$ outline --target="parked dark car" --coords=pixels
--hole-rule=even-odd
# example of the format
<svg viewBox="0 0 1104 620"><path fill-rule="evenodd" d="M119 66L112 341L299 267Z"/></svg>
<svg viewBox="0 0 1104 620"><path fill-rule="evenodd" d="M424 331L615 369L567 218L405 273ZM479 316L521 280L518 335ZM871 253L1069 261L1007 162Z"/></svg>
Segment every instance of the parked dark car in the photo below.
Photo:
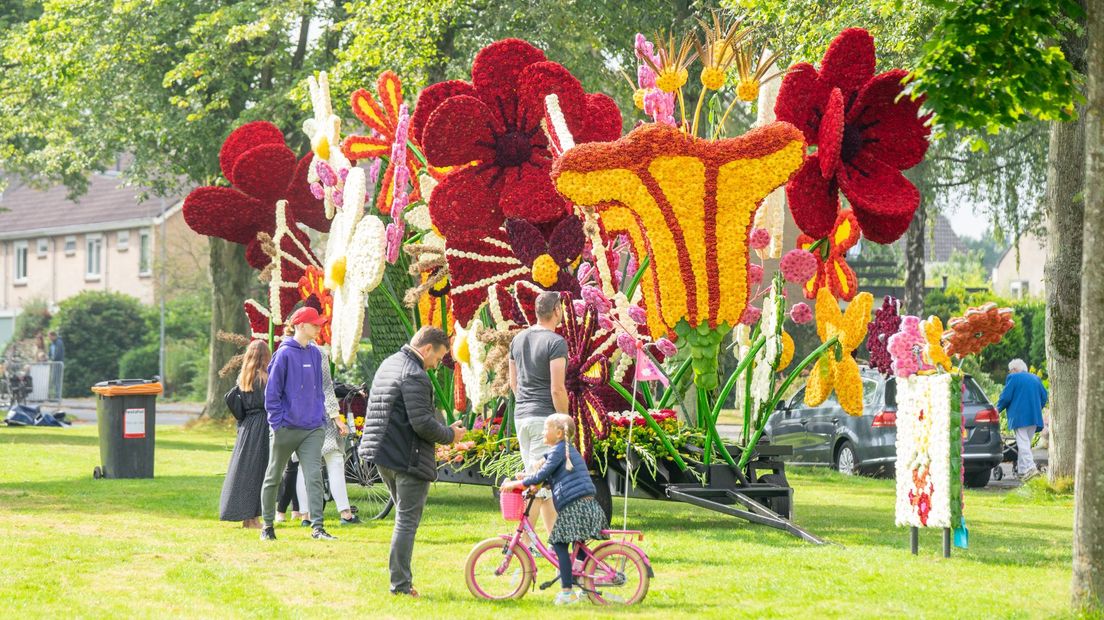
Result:
<svg viewBox="0 0 1104 620"><path fill-rule="evenodd" d="M864 407L863 416L851 416L844 412L833 395L818 407L809 407L804 404L804 387L788 401L780 403L767 422L765 434L771 444L792 446L793 454L784 460L795 465L831 466L845 474L892 474L896 457L896 385L894 377L886 378L876 371L863 369ZM973 378L967 375L965 380L964 409L965 442L963 451L966 486L977 488L988 485L991 472L1002 460L1002 447L998 413Z"/></svg>

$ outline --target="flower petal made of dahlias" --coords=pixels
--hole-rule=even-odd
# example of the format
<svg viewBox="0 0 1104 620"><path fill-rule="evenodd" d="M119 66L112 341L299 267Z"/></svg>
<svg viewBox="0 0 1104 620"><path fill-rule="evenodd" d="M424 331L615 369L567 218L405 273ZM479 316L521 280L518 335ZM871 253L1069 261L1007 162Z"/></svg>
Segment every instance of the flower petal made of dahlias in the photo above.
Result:
<svg viewBox="0 0 1104 620"><path fill-rule="evenodd" d="M826 179L822 176L818 152L806 157L802 166L786 184L786 194L791 213L798 228L811 237L818 239L826 237L831 231L839 209L838 187L835 178Z"/></svg>
<svg viewBox="0 0 1104 620"><path fill-rule="evenodd" d="M393 163L389 162L382 176L378 191L375 198L375 206L379 213L389 215L391 211L391 205L394 195L394 179L395 167Z"/></svg>
<svg viewBox="0 0 1104 620"><path fill-rule="evenodd" d="M354 231L351 241L346 249L347 262L344 288L351 294L363 294L372 291L381 282L386 264L386 240L384 223L378 217L368 216L361 218Z"/></svg>
<svg viewBox="0 0 1104 620"><path fill-rule="evenodd" d="M817 143L820 123L831 89L820 81L817 71L810 63L799 63L790 68L782 80L775 105L776 120L791 123L803 132L807 144L812 145Z"/></svg>
<svg viewBox="0 0 1104 620"><path fill-rule="evenodd" d="M219 152L219 158L220 168L226 178L230 179L233 167L238 157L245 152L260 145L269 144L285 145L285 138L279 128L267 121L255 121L243 125L234 130L225 140Z"/></svg>
<svg viewBox="0 0 1104 620"><path fill-rule="evenodd" d="M388 137L394 136L397 113L393 116L389 116L387 112L367 89L361 88L354 91L350 97L350 106L355 116L368 127L381 135Z"/></svg>
<svg viewBox="0 0 1104 620"><path fill-rule="evenodd" d="M817 141L818 147L816 155L818 159L822 176L826 179L832 178L841 164L840 157L844 131L844 103L840 89L833 88L826 105L823 118L821 120Z"/></svg>
<svg viewBox="0 0 1104 620"><path fill-rule="evenodd" d="M326 217L324 203L310 192L309 184L307 178L313 158L313 152L308 152L298 163L291 182L286 191L286 196L291 213L296 221L321 232L328 232L332 221Z"/></svg>
<svg viewBox="0 0 1104 620"><path fill-rule="evenodd" d="M255 300L251 299L247 299L243 304L243 309L250 327L252 339L265 339L268 335L270 316L268 309Z"/></svg>
<svg viewBox="0 0 1104 620"><path fill-rule="evenodd" d="M411 118L411 134L418 144L424 144L423 137L424 131L433 112L446 100L452 97L461 95L476 96L476 91L470 83L459 80L452 80L434 84L422 90L418 97L414 112Z"/></svg>
<svg viewBox="0 0 1104 620"><path fill-rule="evenodd" d="M623 123L620 110L613 99L602 93L591 93L586 95L587 102L584 127L574 135L575 143L596 142L605 142L617 140L621 136Z"/></svg>
<svg viewBox="0 0 1104 620"><path fill-rule="evenodd" d="M876 76L862 88L855 103L848 112L848 123L861 128L862 150L889 165L902 170L910 168L922 160L929 146L930 127L926 126L927 116L920 117L921 99L913 100L907 95L902 96L903 87L901 82L909 73L899 68Z"/></svg>
<svg viewBox="0 0 1104 620"><path fill-rule="evenodd" d="M514 292L513 294L517 308L519 309L525 321L525 325L533 325L537 323L536 308L536 300L539 295L546 291L534 283L522 280L514 284Z"/></svg>
<svg viewBox="0 0 1104 620"><path fill-rule="evenodd" d="M795 342L788 332L783 331L781 335L781 351L776 371L780 372L789 366L793 359L795 352Z"/></svg>
<svg viewBox="0 0 1104 620"><path fill-rule="evenodd" d="M823 403L832 392L834 376L834 360L832 351L821 353L807 379L804 400L805 404L810 407L816 407Z"/></svg>
<svg viewBox="0 0 1104 620"><path fill-rule="evenodd" d="M820 271L826 285L836 297L844 301L851 301L858 291L857 277L854 271L847 263L844 255L831 254Z"/></svg>
<svg viewBox="0 0 1104 620"><path fill-rule="evenodd" d="M336 364L349 365L355 361L355 355L363 329L364 313L364 294L357 294L344 290L346 287L339 287L334 292L334 316L332 322L332 338L333 358Z"/></svg>
<svg viewBox="0 0 1104 620"><path fill-rule="evenodd" d="M843 314L842 321L839 325L842 331L840 335L840 343L844 353L849 353L854 350L862 343L866 336L873 306L873 296L868 292L863 292L854 297Z"/></svg>
<svg viewBox="0 0 1104 620"><path fill-rule="evenodd" d="M480 99L464 95L449 98L436 108L426 127L422 143L427 160L434 166L449 166L464 165L474 161L489 161L495 158L495 133L500 130L492 111Z"/></svg>
<svg viewBox="0 0 1104 620"><path fill-rule="evenodd" d="M283 144L265 144L246 151L236 158L228 178L234 186L249 195L266 202L273 202L286 197L287 189L295 173L297 162L295 154Z"/></svg>
<svg viewBox="0 0 1104 620"><path fill-rule="evenodd" d="M903 235L911 223L920 200L919 191L899 170L861 151L850 163L843 166L837 177L842 191L851 205L864 237L876 243L886 244L894 242Z"/></svg>
<svg viewBox="0 0 1104 620"><path fill-rule="evenodd" d="M838 333L843 324L843 315L839 308L838 303L829 290L822 288L817 291L815 307L815 316L818 335L822 342L826 342L835 334L831 333L833 329Z"/></svg>
<svg viewBox="0 0 1104 620"><path fill-rule="evenodd" d="M376 137L356 135L347 136L341 145L342 153L349 159L354 161L380 157L386 157L390 155L392 144L391 140L381 137Z"/></svg>
<svg viewBox="0 0 1104 620"><path fill-rule="evenodd" d="M518 117L518 128L526 131L537 127L545 114L545 96L555 93L559 100L559 105L572 135L580 132L585 125L587 108L586 94L578 79L560 64L549 61L535 62L524 68L517 77Z"/></svg>
<svg viewBox="0 0 1104 620"><path fill-rule="evenodd" d="M541 255L547 253L548 244L541 232L532 224L522 219L507 219L505 225L510 245L515 256L525 265L531 265Z"/></svg>
<svg viewBox="0 0 1104 620"><path fill-rule="evenodd" d="M524 219L533 223L542 223L556 221L567 213L566 201L556 191L550 176L550 165L534 160L517 168L507 169L504 174L504 184L499 202L502 212L506 217Z"/></svg>
<svg viewBox="0 0 1104 620"><path fill-rule="evenodd" d="M431 222L447 241L454 242L459 239L468 238L478 239L497 230L502 225L504 217L499 205L498 191L490 183L492 170L480 171L474 168L465 168L449 173L434 190L429 205Z"/></svg>
<svg viewBox="0 0 1104 620"><path fill-rule="evenodd" d="M836 362L834 366L834 372L835 376L833 382L838 401L842 409L851 416L861 416L863 412L863 385L860 370L855 359L850 354L845 354L840 361Z"/></svg>
<svg viewBox="0 0 1104 620"><path fill-rule="evenodd" d="M397 121L403 101L401 80L395 72L388 70L384 70L378 77L376 85L379 101L383 108L387 118Z"/></svg>
<svg viewBox="0 0 1104 620"><path fill-rule="evenodd" d="M245 256L247 264L258 270L263 270L271 264L272 259L264 250L261 244L257 239L252 239L246 246Z"/></svg>
<svg viewBox="0 0 1104 620"><path fill-rule="evenodd" d="M271 232L274 225L272 207L235 189L227 187L201 187L194 190L186 197L182 209L185 221L191 229L202 235L218 237L238 244L247 244L254 240L257 233L261 231Z"/></svg>
<svg viewBox="0 0 1104 620"><path fill-rule="evenodd" d="M857 92L874 76L876 57L873 37L863 28L847 28L831 42L822 60L820 72L820 78L827 86L840 88L845 101L851 101L852 96Z"/></svg>
<svg viewBox="0 0 1104 620"><path fill-rule="evenodd" d="M548 242L548 251L555 262L562 267L566 267L583 253L586 242L582 220L574 215L569 215L560 222L553 231Z"/></svg>
<svg viewBox="0 0 1104 620"><path fill-rule="evenodd" d="M487 46L477 53L472 65L472 83L477 93L477 97L487 104L508 125L516 122L515 113L517 107L518 77L525 68L532 64L546 60L544 53L526 41L513 38L498 41Z"/></svg>

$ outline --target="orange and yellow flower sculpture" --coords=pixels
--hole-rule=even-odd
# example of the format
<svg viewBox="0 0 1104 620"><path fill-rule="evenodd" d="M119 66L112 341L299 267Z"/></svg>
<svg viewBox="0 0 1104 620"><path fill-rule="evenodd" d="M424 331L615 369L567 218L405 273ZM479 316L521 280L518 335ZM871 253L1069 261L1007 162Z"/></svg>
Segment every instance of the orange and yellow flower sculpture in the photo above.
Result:
<svg viewBox="0 0 1104 620"><path fill-rule="evenodd" d="M654 338L677 333L681 347L690 346L697 386L710 390L717 385L716 365L721 339L739 321L748 300L748 235L757 206L772 190L783 185L801 165L805 147L802 132L788 123L773 123L736 138L712 141L696 138L664 124L643 125L615 142L583 144L568 151L555 164L552 174L559 192L577 205L596 207L609 233L627 232L637 254L650 257L650 266L642 279L648 310L648 323Z"/></svg>
<svg viewBox="0 0 1104 620"><path fill-rule="evenodd" d="M873 296L867 292L858 293L850 303L845 312L841 312L837 300L828 288L821 288L817 294L816 311L817 332L823 343L838 336L840 356L830 349L821 355L810 374L806 385L805 404L813 408L823 403L834 390L841 406L849 415L858 416L863 413L863 386L859 368L852 353L865 339L871 315Z"/></svg>

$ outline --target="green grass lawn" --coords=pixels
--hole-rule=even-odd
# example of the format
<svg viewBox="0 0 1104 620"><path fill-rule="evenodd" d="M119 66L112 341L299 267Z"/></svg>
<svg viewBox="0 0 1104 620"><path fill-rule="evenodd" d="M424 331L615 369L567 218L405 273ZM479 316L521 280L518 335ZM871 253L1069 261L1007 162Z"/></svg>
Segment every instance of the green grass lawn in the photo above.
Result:
<svg viewBox="0 0 1104 620"><path fill-rule="evenodd" d="M552 590L532 592L519 602L495 604L474 600L465 587L462 569L467 553L476 542L507 530L488 488L439 483L432 489L415 552L415 584L422 594L421 600L397 599L387 593L387 556L392 520L343 529L327 516L338 542L311 541L305 528L288 525L277 529L278 543L262 545L256 532L217 521L218 496L233 440L232 431L158 429L156 480L93 480L91 473L100 460L94 427L68 429L0 429L0 602L0 615L11 617L401 617L442 618L590 616L609 612L586 604L563 610L551 608ZM629 526L647 532L643 544L656 569L650 592L642 605L616 613L641 617L966 618L1065 616L1070 582L1072 501L1034 497L1024 492L967 492L971 548L942 560L939 531L922 532L920 556L909 555L907 531L893 527L893 481L843 478L829 471L793 471L797 522L835 544L815 547L783 533L704 510L669 502L632 500ZM537 582L552 578L551 565L541 564Z"/></svg>

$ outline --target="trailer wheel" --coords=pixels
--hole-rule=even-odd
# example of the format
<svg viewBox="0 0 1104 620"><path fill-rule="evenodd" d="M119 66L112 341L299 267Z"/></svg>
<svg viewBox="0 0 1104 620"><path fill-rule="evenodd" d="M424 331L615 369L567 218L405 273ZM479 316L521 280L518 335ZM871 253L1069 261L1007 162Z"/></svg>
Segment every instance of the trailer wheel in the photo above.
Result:
<svg viewBox="0 0 1104 620"><path fill-rule="evenodd" d="M104 474L103 470L100 466L96 466L93 471L93 475L94 479L100 479L104 478Z"/></svg>
<svg viewBox="0 0 1104 620"><path fill-rule="evenodd" d="M790 518L792 514L792 508L790 496L783 497L774 497L769 499L764 502L766 507L786 519ZM765 483L788 488L790 486L785 476L781 474L772 474L762 475L757 481L761 483Z"/></svg>

